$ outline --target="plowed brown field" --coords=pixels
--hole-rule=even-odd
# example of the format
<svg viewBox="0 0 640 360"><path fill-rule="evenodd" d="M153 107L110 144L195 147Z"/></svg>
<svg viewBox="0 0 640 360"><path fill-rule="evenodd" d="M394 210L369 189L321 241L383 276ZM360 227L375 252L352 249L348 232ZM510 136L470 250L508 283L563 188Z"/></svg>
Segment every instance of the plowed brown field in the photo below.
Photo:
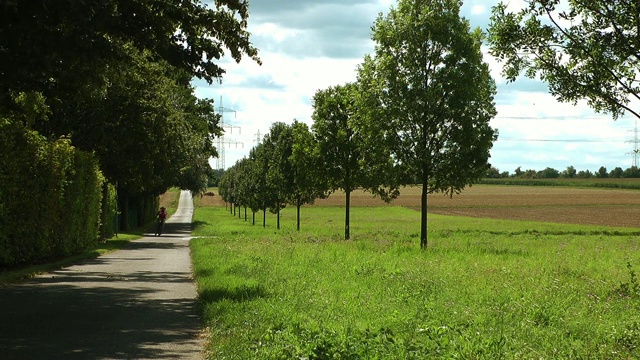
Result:
<svg viewBox="0 0 640 360"><path fill-rule="evenodd" d="M428 196L428 205L429 213L477 217L541 221L561 223L603 225L621 227L640 227L640 190L632 190L538 186L476 185L465 189L463 193L450 198L441 194L432 194ZM408 187L401 190L401 196L389 205L394 206L403 206L420 211L420 201L421 187ZM351 206L388 206L384 202L366 192L356 191L351 196ZM344 193L337 192L326 199L317 200L314 206L344 206L345 202ZM205 196L202 202L222 205L218 196Z"/></svg>

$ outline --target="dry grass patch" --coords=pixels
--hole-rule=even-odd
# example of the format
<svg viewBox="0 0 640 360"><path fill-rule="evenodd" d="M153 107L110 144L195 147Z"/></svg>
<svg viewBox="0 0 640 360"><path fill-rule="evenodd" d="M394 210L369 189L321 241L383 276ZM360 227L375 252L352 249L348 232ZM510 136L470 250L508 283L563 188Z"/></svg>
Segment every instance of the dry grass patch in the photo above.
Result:
<svg viewBox="0 0 640 360"><path fill-rule="evenodd" d="M225 206L225 204L217 192L217 189L209 189L209 190L200 195L199 202L199 206Z"/></svg>

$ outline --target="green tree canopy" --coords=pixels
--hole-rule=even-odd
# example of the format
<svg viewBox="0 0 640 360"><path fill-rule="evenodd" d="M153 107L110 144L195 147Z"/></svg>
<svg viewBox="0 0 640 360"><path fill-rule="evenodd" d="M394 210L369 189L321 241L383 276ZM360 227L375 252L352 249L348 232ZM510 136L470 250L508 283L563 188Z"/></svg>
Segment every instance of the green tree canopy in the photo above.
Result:
<svg viewBox="0 0 640 360"><path fill-rule="evenodd" d="M267 140L266 134L263 142L259 144L250 151L249 159L252 161L251 172L251 176L253 183L253 199L251 199L250 206L254 211L258 209L263 211L263 227L266 227L266 211L270 208L275 208L275 204L277 200L272 187L273 183L267 180L269 170L270 161L273 151L273 147L271 142Z"/></svg>
<svg viewBox="0 0 640 360"><path fill-rule="evenodd" d="M312 128L319 152L322 156L320 167L323 171L328 189L331 193L341 188L345 193L346 197L345 208L345 239L350 239L350 195L353 190L368 184L367 174L361 166L360 161L363 157L362 139L357 134L357 129L354 125L353 119L356 112L356 99L357 85L353 83L344 84L317 91L313 98L314 111L312 117L314 121Z"/></svg>
<svg viewBox="0 0 640 360"><path fill-rule="evenodd" d="M265 147L271 150L269 156L267 176L267 185L273 196L272 204L270 206L270 212L277 214L277 228L280 229L280 210L286 207L289 196L293 191L293 168L290 159L292 153L293 143L293 131L292 126L281 122L276 122L271 125L269 133L264 138Z"/></svg>
<svg viewBox="0 0 640 360"><path fill-rule="evenodd" d="M558 101L574 103L585 98L590 107L599 112L611 113L615 120L626 111L640 118L635 106L630 102L640 100L639 72L640 68L640 43L637 39L640 35L640 9L638 3L633 1L563 1L533 0L527 2L527 6L517 12L507 12L507 4L501 3L494 7L489 30L490 53L504 63L503 74L512 82L522 73L531 78L539 77L548 83L550 92Z"/></svg>
<svg viewBox="0 0 640 360"><path fill-rule="evenodd" d="M576 177L577 173L577 171L574 166L568 166L565 170L560 173L560 177L568 178L572 178Z"/></svg>
<svg viewBox="0 0 640 360"><path fill-rule="evenodd" d="M297 212L297 230L300 230L300 209L302 205L312 203L318 198L324 198L328 191L325 177L321 167L322 155L307 124L295 120L292 126L293 134L293 141L292 152L290 157L293 173L293 187L288 199L289 203L296 206Z"/></svg>
<svg viewBox="0 0 640 360"><path fill-rule="evenodd" d="M388 146L397 165L403 168L405 175L403 183L420 182L423 187L422 199L421 248L427 246L427 194L431 192L455 193L460 191L467 185L484 176L488 167L489 151L498 133L488 125L496 113L493 99L496 89L487 64L483 61L481 47L483 35L479 29L471 30L468 21L459 16L461 2L454 0L400 0L388 15L378 17L373 29L373 39L376 43L374 56L367 56L359 71L359 81L366 97L373 97L377 100L376 113L368 115L368 122L379 131L380 138L369 146Z"/></svg>
<svg viewBox="0 0 640 360"><path fill-rule="evenodd" d="M620 167L615 167L614 170L613 168L609 174L609 177L614 178L621 178L623 174L624 170Z"/></svg>
<svg viewBox="0 0 640 360"><path fill-rule="evenodd" d="M560 177L560 173L559 171L555 169L550 167L546 167L546 168L538 172L537 171L536 177L541 178L556 178Z"/></svg>
<svg viewBox="0 0 640 360"><path fill-rule="evenodd" d="M596 177L601 178L607 178L608 176L607 170L606 167L602 166L597 170Z"/></svg>
<svg viewBox="0 0 640 360"><path fill-rule="evenodd" d="M62 82L75 85L92 78L94 74L100 74L105 67L116 65L128 52L124 46L130 44L140 50L148 50L174 67L210 82L220 78L226 71L215 63L228 52L237 62L245 55L259 62L257 51L250 42L246 28L249 14L248 2L238 0L217 0L210 6L198 0L179 1L105 0L61 1L33 0L28 1L4 1L0 3L0 62L0 99L6 100L7 91L43 91Z"/></svg>
<svg viewBox="0 0 640 360"><path fill-rule="evenodd" d="M127 61L122 60L119 67L109 69L102 74L104 81L102 85L66 93L58 98L63 102L54 102L56 107L48 121L37 124L35 128L53 138L67 134L80 149L93 152L98 156L103 171L110 182L119 184L120 189L129 195L161 193L171 186L177 186L197 192L205 188L207 175L209 171L208 158L216 154L213 146L214 136L221 134L212 101L196 99L191 87L183 85L184 73L165 63L152 61L149 53L137 53L132 49Z"/></svg>
<svg viewBox="0 0 640 360"><path fill-rule="evenodd" d="M20 113L13 100L14 94L42 94L49 111L48 116L30 120L29 126L50 139L65 137L71 139L73 145L98 155L102 169L111 182L117 182L128 193L156 193L169 186L180 186L196 191L203 189L209 171L208 158L215 154L212 138L221 134L212 102L197 100L189 83L194 76L211 82L220 79L225 71L215 62L227 55L238 61L245 55L258 62L257 50L251 45L247 31L248 5L245 1L223 0L208 4L196 0L180 1L105 0L57 1L35 0L31 1L5 1L0 4L0 113Z"/></svg>

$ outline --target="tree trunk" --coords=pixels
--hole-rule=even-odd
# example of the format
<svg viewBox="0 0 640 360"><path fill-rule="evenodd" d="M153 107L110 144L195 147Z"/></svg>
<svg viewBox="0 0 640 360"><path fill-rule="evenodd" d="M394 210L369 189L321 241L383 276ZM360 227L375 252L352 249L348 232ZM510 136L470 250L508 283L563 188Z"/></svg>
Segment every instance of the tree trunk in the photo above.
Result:
<svg viewBox="0 0 640 360"><path fill-rule="evenodd" d="M346 203L345 224L345 240L349 240L350 238L350 197L351 191L349 190L350 191L346 191Z"/></svg>
<svg viewBox="0 0 640 360"><path fill-rule="evenodd" d="M128 231L129 229L128 215L129 211L129 198L128 194L125 193L120 196L122 196L122 200L120 210L120 229L118 230Z"/></svg>
<svg viewBox="0 0 640 360"><path fill-rule="evenodd" d="M247 208L245 205L244 210L244 220L246 223L247 219Z"/></svg>
<svg viewBox="0 0 640 360"><path fill-rule="evenodd" d="M111 237L113 226L113 217L108 206L110 205L108 201L109 193L109 184L106 180L102 185L101 216L101 221L99 233L99 240L102 241L110 237Z"/></svg>
<svg viewBox="0 0 640 360"><path fill-rule="evenodd" d="M278 204L277 211L277 229L280 230L280 207Z"/></svg>
<svg viewBox="0 0 640 360"><path fill-rule="evenodd" d="M427 198L428 186L427 181L423 181L422 189L421 204L421 230L420 245L421 249L427 249Z"/></svg>
<svg viewBox="0 0 640 360"><path fill-rule="evenodd" d="M253 211L252 212L252 225L256 226L255 225L255 213L257 212Z"/></svg>
<svg viewBox="0 0 640 360"><path fill-rule="evenodd" d="M300 231L300 212L301 206L299 202L297 205L297 231Z"/></svg>
<svg viewBox="0 0 640 360"><path fill-rule="evenodd" d="M263 211L263 228L266 227L266 208L264 208Z"/></svg>

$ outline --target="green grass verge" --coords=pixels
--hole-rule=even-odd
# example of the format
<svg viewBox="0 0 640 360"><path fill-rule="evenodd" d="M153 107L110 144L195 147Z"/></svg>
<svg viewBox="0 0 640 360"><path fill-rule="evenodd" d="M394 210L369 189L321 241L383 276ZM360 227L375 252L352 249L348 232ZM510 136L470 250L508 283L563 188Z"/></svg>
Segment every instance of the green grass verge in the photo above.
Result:
<svg viewBox="0 0 640 360"><path fill-rule="evenodd" d="M266 228L234 217L222 208L196 208L194 235L201 236L191 242L194 270L203 311L210 334L210 358L241 359L405 359L450 358L477 359L640 358L640 285L635 273L640 267L639 242L636 229L630 229L438 216L429 216L429 250L419 250L419 212L397 207L352 209L352 241L343 241L343 208L303 208L302 232L295 231L294 209L285 209L281 230L275 230L275 218L270 214Z"/></svg>

